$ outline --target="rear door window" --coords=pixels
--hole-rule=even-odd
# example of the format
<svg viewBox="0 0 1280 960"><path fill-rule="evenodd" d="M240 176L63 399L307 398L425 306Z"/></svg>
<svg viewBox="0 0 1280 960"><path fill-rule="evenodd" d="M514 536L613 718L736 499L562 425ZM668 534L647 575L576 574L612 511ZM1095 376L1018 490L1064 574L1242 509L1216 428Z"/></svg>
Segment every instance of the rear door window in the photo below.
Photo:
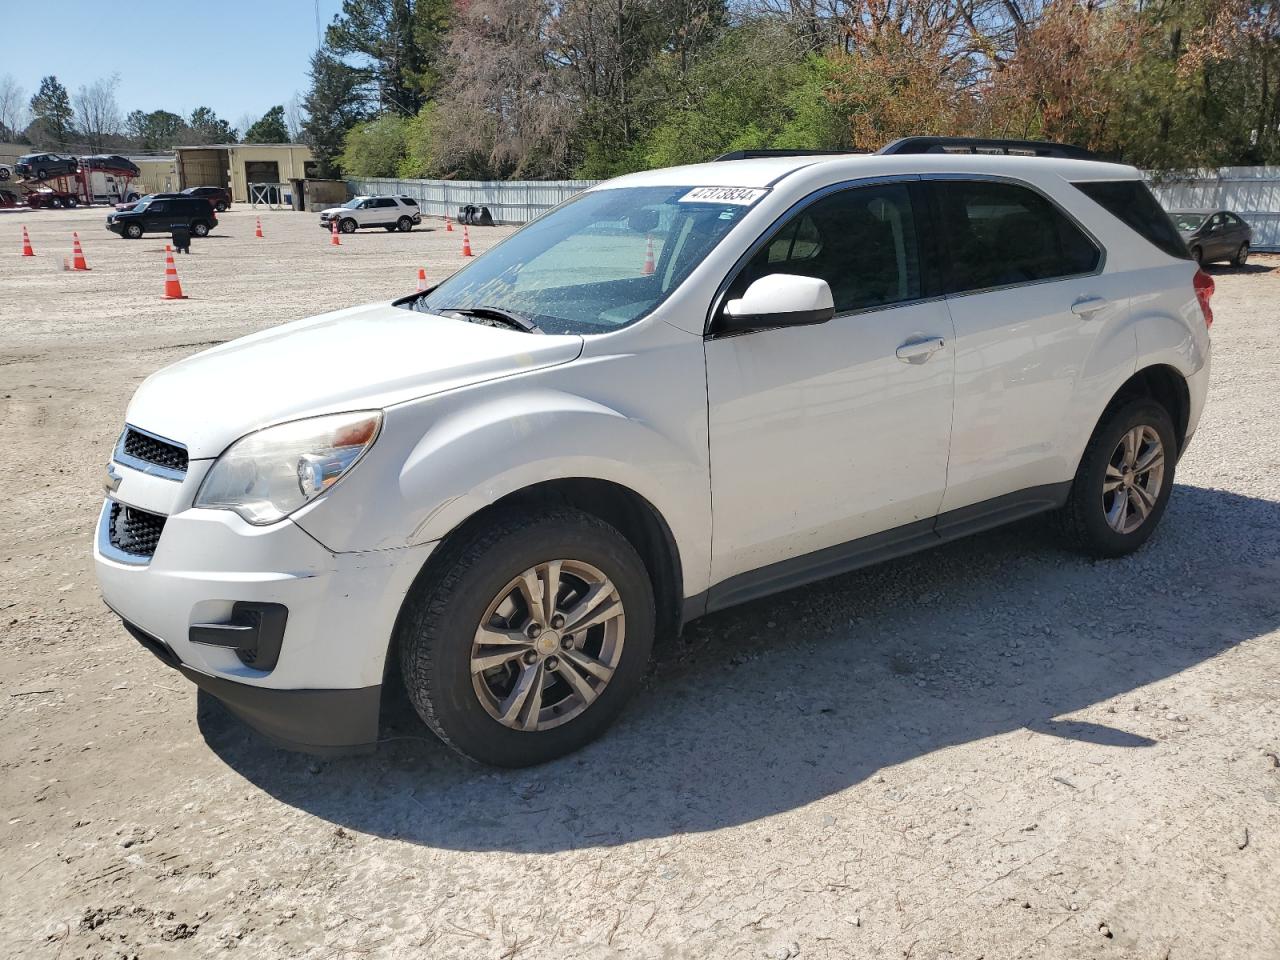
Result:
<svg viewBox="0 0 1280 960"><path fill-rule="evenodd" d="M931 183L940 206L945 247L949 255L947 291L953 294L1078 276L1095 272L1101 261L1101 250L1068 216L1042 195L1021 185L998 181L937 180Z"/></svg>

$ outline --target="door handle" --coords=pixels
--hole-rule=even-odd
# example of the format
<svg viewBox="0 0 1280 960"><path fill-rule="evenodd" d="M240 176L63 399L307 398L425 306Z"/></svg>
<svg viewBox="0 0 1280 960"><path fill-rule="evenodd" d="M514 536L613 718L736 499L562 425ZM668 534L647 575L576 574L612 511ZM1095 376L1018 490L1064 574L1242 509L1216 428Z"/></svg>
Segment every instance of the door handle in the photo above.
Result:
<svg viewBox="0 0 1280 960"><path fill-rule="evenodd" d="M1078 298L1070 307L1072 313L1085 319L1090 319L1092 315L1110 306L1110 301L1105 298L1094 296Z"/></svg>
<svg viewBox="0 0 1280 960"><path fill-rule="evenodd" d="M942 349L945 345L944 339L940 337L930 337L907 341L899 346L896 351L897 358L907 363L918 364L924 363L936 352Z"/></svg>

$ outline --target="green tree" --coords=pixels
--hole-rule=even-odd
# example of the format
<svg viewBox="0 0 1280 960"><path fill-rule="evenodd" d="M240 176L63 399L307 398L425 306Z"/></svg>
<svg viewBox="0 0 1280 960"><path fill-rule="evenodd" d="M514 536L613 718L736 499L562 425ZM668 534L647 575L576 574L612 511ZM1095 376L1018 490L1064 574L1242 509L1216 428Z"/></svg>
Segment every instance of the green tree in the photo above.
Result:
<svg viewBox="0 0 1280 960"><path fill-rule="evenodd" d="M211 108L200 106L193 111L188 121L192 138L195 144L235 143L238 139L238 133L228 122L218 117Z"/></svg>
<svg viewBox="0 0 1280 960"><path fill-rule="evenodd" d="M277 105L269 109L260 119L249 126L244 135L244 143L281 143L289 141L289 135L286 127L283 105Z"/></svg>
<svg viewBox="0 0 1280 960"><path fill-rule="evenodd" d="M311 85L302 103L308 119L304 122L304 133L316 156L322 177L335 177L341 172L339 159L347 132L357 124L369 118L371 112L362 92L362 73L322 48L313 55L310 68Z"/></svg>
<svg viewBox="0 0 1280 960"><path fill-rule="evenodd" d="M67 90L53 75L43 77L36 93L30 101L30 109L33 119L41 134L53 142L56 146L67 147L74 136L72 124L74 113Z"/></svg>
<svg viewBox="0 0 1280 960"><path fill-rule="evenodd" d="M331 53L341 58L353 57L362 82L383 111L411 117L423 106L439 79L439 62L448 25L451 3L447 0L343 0L342 9L326 30L325 45Z"/></svg>
<svg viewBox="0 0 1280 960"><path fill-rule="evenodd" d="M180 115L164 110L147 111L135 110L129 113L125 120L126 135L144 150L154 151L168 149L188 138L186 122Z"/></svg>
<svg viewBox="0 0 1280 960"><path fill-rule="evenodd" d="M360 177L394 177L399 175L406 156L408 130L412 120L389 114L354 126L346 134L343 151L339 159L344 174Z"/></svg>

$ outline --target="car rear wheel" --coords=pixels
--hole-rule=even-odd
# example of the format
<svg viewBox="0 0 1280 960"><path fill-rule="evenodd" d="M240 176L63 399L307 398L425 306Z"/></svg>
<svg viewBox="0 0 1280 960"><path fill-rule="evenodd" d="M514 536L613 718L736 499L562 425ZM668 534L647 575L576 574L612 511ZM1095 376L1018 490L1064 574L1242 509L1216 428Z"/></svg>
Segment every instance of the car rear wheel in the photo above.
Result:
<svg viewBox="0 0 1280 960"><path fill-rule="evenodd" d="M143 231L140 225L135 223L130 223L125 226L124 231L124 236L131 239L138 239L142 237Z"/></svg>
<svg viewBox="0 0 1280 960"><path fill-rule="evenodd" d="M345 218L340 221L339 227L342 233L347 234L351 234L355 232L358 226L355 220L350 218Z"/></svg>
<svg viewBox="0 0 1280 960"><path fill-rule="evenodd" d="M1250 246L1247 241L1240 246L1232 260L1233 265L1237 267L1244 267L1247 263L1250 250Z"/></svg>
<svg viewBox="0 0 1280 960"><path fill-rule="evenodd" d="M1067 539L1084 552L1099 557L1118 557L1136 550L1152 535L1166 508L1172 489L1178 444L1170 415L1161 404L1147 398L1138 398L1110 409L1095 431L1078 468L1067 503L1059 513L1060 526Z"/></svg>
<svg viewBox="0 0 1280 960"><path fill-rule="evenodd" d="M48 174L47 169L41 168L36 171L36 179L40 180L44 180L48 178Z"/></svg>
<svg viewBox="0 0 1280 960"><path fill-rule="evenodd" d="M413 228L413 223L411 218L407 216L402 216L397 223L397 229L401 232L410 232Z"/></svg>
<svg viewBox="0 0 1280 960"><path fill-rule="evenodd" d="M204 237L208 235L210 231L210 226L206 223L202 221L194 221L191 226L191 230L194 235L198 237Z"/></svg>
<svg viewBox="0 0 1280 960"><path fill-rule="evenodd" d="M224 212L227 210L227 206L226 202L220 200L215 203L214 207L216 212Z"/></svg>
<svg viewBox="0 0 1280 960"><path fill-rule="evenodd" d="M652 648L655 622L653 590L645 568L634 548L615 528L588 514L567 508L541 512L505 511L446 546L431 562L438 575L420 581L406 602L397 631L402 672L410 700L426 724L455 750L482 763L519 768L548 761L584 746L607 728L639 685Z"/></svg>

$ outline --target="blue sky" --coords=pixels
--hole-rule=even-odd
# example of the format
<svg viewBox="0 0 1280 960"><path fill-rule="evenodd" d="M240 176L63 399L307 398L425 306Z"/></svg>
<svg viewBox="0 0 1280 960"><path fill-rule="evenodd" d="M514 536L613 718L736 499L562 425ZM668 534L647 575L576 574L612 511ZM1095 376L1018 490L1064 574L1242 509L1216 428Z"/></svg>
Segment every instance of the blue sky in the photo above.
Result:
<svg viewBox="0 0 1280 960"><path fill-rule="evenodd" d="M43 76L54 73L70 92L101 77L119 73L118 101L122 111L165 109L188 116L195 107L206 104L234 126L244 113L258 117L274 104L286 104L294 92L306 92L308 60L316 48L315 0L167 0L137 0L121 6L94 0L60 0L51 7L31 5L32 17L9 18L11 26L23 22L21 39L10 38L0 55L0 76L10 74L31 96ZM339 11L342 0L318 0L322 28ZM42 33L41 23L75 27Z"/></svg>

